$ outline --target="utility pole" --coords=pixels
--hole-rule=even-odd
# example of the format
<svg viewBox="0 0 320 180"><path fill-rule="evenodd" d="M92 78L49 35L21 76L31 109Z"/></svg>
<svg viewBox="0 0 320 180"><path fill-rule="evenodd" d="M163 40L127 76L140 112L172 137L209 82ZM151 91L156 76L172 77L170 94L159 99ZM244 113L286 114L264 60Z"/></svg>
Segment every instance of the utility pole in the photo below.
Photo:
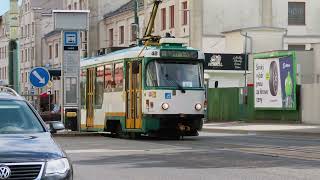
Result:
<svg viewBox="0 0 320 180"><path fill-rule="evenodd" d="M139 33L140 35L139 31L140 33L139 20L138 12L139 10L139 0L135 0L134 3L134 18L135 16L134 21L134 25L136 29L135 30L136 35L137 39L137 43L139 39Z"/></svg>

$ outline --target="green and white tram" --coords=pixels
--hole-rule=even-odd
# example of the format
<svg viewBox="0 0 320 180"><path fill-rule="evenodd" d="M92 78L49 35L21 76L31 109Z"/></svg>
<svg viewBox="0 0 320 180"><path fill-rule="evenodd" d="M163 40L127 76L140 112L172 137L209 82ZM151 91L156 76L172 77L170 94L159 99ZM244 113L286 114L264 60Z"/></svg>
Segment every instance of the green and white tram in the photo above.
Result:
<svg viewBox="0 0 320 180"><path fill-rule="evenodd" d="M204 116L204 109L205 93L203 75L203 66L204 54L198 50L185 46L174 38L161 39L159 46L135 47L114 52L103 56L87 59L81 61L81 95L82 93L81 128L84 131L105 131L114 134L126 134L134 136L141 134L167 136L171 135L186 136L197 136L199 131L202 127L202 120Z"/></svg>

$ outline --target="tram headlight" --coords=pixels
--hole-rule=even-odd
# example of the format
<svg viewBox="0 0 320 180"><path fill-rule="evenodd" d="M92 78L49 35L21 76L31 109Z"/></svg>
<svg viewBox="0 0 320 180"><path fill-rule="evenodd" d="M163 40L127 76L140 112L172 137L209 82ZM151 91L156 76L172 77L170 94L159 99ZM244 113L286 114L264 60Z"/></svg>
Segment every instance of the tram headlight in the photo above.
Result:
<svg viewBox="0 0 320 180"><path fill-rule="evenodd" d="M200 111L202 109L202 105L200 104L196 104L195 107L196 110Z"/></svg>
<svg viewBox="0 0 320 180"><path fill-rule="evenodd" d="M164 110L168 110L169 108L169 104L167 103L163 103L162 106L163 111Z"/></svg>

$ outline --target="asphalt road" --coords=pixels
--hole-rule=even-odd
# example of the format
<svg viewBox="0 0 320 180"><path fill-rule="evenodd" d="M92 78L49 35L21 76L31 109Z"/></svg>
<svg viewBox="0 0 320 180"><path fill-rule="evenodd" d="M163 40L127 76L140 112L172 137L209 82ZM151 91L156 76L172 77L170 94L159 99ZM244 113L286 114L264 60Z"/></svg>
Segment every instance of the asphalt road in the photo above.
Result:
<svg viewBox="0 0 320 180"><path fill-rule="evenodd" d="M268 136L206 133L201 133L199 137L186 138L185 140L160 140L145 138L138 140L116 139L105 137L56 137L57 142L62 146L69 155L74 165L76 180L177 180L254 180L258 179L275 180L300 180L305 179L320 180L320 140L316 137Z"/></svg>

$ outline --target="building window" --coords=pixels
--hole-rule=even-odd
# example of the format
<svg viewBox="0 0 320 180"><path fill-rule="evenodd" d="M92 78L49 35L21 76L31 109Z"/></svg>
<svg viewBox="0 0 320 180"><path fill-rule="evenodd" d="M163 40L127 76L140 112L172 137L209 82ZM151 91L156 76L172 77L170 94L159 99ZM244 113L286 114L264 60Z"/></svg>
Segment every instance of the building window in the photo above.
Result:
<svg viewBox="0 0 320 180"><path fill-rule="evenodd" d="M75 2L74 5L74 10L77 10L77 2Z"/></svg>
<svg viewBox="0 0 320 180"><path fill-rule="evenodd" d="M131 41L136 41L137 39L137 32L138 34L137 26L134 24L132 24L131 27Z"/></svg>
<svg viewBox="0 0 320 180"><path fill-rule="evenodd" d="M68 5L68 10L71 10L72 8L72 6L70 5Z"/></svg>
<svg viewBox="0 0 320 180"><path fill-rule="evenodd" d="M302 51L306 50L306 45L288 45L288 50L291 51Z"/></svg>
<svg viewBox="0 0 320 180"><path fill-rule="evenodd" d="M170 5L170 28L174 28L175 26L175 16L174 18L175 14L175 9L173 4L171 7Z"/></svg>
<svg viewBox="0 0 320 180"><path fill-rule="evenodd" d="M166 10L167 9L163 8L161 10L161 21L162 23L161 28L162 26L161 30L166 30Z"/></svg>
<svg viewBox="0 0 320 180"><path fill-rule="evenodd" d="M49 49L49 59L52 59L52 46L50 44Z"/></svg>
<svg viewBox="0 0 320 180"><path fill-rule="evenodd" d="M31 59L34 60L35 54L35 50L33 46L32 48L31 55Z"/></svg>
<svg viewBox="0 0 320 180"><path fill-rule="evenodd" d="M32 35L36 34L35 33L35 24L36 23L32 22Z"/></svg>
<svg viewBox="0 0 320 180"><path fill-rule="evenodd" d="M21 27L21 32L20 33L22 39L24 36L24 29L25 28Z"/></svg>
<svg viewBox="0 0 320 180"><path fill-rule="evenodd" d="M58 58L59 56L59 45L57 44L55 44L55 58Z"/></svg>
<svg viewBox="0 0 320 180"><path fill-rule="evenodd" d="M120 40L120 44L124 44L124 26L120 26L119 29L120 37L119 42Z"/></svg>
<svg viewBox="0 0 320 180"><path fill-rule="evenodd" d="M28 37L30 37L31 31L31 27L29 23L28 25Z"/></svg>
<svg viewBox="0 0 320 180"><path fill-rule="evenodd" d="M28 33L28 29L26 24L24 28L25 30L24 38L25 37L27 37Z"/></svg>
<svg viewBox="0 0 320 180"><path fill-rule="evenodd" d="M113 45L113 40L114 42L113 36L114 38L113 29L109 29L109 46L112 47Z"/></svg>
<svg viewBox="0 0 320 180"><path fill-rule="evenodd" d="M28 62L28 49L25 49L25 61Z"/></svg>
<svg viewBox="0 0 320 180"><path fill-rule="evenodd" d="M32 59L32 52L31 54L32 51L31 50L33 49L29 48L28 49L28 53L29 57L28 55L29 61Z"/></svg>
<svg viewBox="0 0 320 180"><path fill-rule="evenodd" d="M305 25L305 2L289 2L288 5L288 25Z"/></svg>
<svg viewBox="0 0 320 180"><path fill-rule="evenodd" d="M24 62L24 52L25 51L21 50L21 62Z"/></svg>
<svg viewBox="0 0 320 180"><path fill-rule="evenodd" d="M85 34L84 39L85 42L89 41L88 40L88 32L86 31L83 33Z"/></svg>
<svg viewBox="0 0 320 180"><path fill-rule="evenodd" d="M187 25L188 23L188 2L186 1L182 3L183 17L182 21L182 25Z"/></svg>

